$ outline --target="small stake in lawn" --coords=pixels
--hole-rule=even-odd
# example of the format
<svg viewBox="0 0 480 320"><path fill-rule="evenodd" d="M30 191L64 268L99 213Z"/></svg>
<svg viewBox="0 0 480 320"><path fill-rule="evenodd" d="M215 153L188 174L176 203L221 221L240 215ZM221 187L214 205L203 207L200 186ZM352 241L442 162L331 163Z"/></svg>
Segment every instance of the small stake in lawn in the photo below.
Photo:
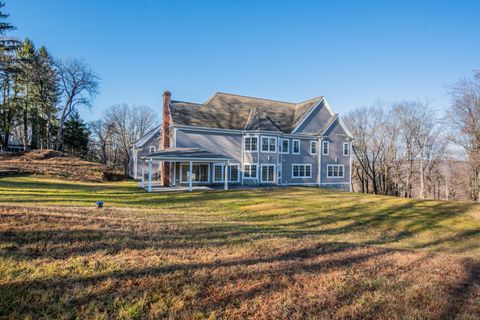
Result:
<svg viewBox="0 0 480 320"><path fill-rule="evenodd" d="M99 209L103 208L103 203L104 205L103 201L100 201L96 202L97 209Z"/></svg>

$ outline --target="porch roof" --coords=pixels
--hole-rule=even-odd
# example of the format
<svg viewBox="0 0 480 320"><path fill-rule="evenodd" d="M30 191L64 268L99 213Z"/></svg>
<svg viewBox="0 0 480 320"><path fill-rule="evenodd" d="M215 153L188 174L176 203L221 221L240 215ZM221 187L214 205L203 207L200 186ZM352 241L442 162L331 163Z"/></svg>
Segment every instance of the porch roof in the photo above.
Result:
<svg viewBox="0 0 480 320"><path fill-rule="evenodd" d="M234 159L224 155L211 152L207 150L200 148L169 148L152 153L140 159L148 160L173 161L185 161L208 162L226 162Z"/></svg>

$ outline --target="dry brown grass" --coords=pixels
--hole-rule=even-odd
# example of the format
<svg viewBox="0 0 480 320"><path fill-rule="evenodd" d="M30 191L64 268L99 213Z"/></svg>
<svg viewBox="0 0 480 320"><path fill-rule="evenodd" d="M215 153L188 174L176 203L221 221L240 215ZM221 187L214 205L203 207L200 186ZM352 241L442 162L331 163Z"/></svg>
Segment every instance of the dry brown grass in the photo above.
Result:
<svg viewBox="0 0 480 320"><path fill-rule="evenodd" d="M469 245L479 239L477 233L470 237L465 232L456 240L459 246L469 250L457 251L452 243L437 250L441 241L448 241L438 234L430 235L445 221L438 217L432 222L433 212L444 210L448 228L464 224L463 218L477 215L478 207L465 204L425 202L405 200L389 207L388 199L327 192L299 188L262 191L218 193L200 193L192 195L165 195L166 202L156 202L149 208L134 208L108 207L103 210L87 208L3 203L0 207L0 318L101 318L142 319L147 318L208 319L360 319L477 319L480 315L480 270L479 249ZM364 220L358 217L381 204L374 199L385 199L383 207ZM428 219L417 221L413 214L419 205ZM405 225L397 226L397 216L405 216ZM478 223L473 218L467 225L477 231ZM320 209L309 207L316 201ZM428 232L428 240L419 232ZM295 201L295 196L301 196L302 202ZM330 215L334 211L342 212L337 216ZM415 229L406 229L406 225L414 225ZM422 223L427 231L419 231ZM390 216L379 215L387 210Z"/></svg>
<svg viewBox="0 0 480 320"><path fill-rule="evenodd" d="M78 158L66 155L60 152L52 150L36 150L18 154L4 155L0 155L0 170L16 170L21 173L38 175L74 181L99 182L107 180L113 176L119 177L121 175L105 165L82 160Z"/></svg>

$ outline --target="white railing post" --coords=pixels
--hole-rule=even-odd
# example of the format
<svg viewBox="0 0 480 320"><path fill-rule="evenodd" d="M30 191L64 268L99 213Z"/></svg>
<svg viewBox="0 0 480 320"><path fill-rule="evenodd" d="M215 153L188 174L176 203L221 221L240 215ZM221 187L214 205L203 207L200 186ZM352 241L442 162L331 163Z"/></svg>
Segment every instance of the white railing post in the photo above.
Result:
<svg viewBox="0 0 480 320"><path fill-rule="evenodd" d="M193 167L192 162L191 160L189 163L189 173L188 177L189 181L189 190L191 193L192 189L192 171Z"/></svg>
<svg viewBox="0 0 480 320"><path fill-rule="evenodd" d="M148 176L148 192L151 192L152 190L152 159L149 159Z"/></svg>
<svg viewBox="0 0 480 320"><path fill-rule="evenodd" d="M224 169L224 189L225 191L228 190L228 162L225 162Z"/></svg>
<svg viewBox="0 0 480 320"><path fill-rule="evenodd" d="M146 161L142 160L141 167L141 187L144 188L145 188L145 162Z"/></svg>

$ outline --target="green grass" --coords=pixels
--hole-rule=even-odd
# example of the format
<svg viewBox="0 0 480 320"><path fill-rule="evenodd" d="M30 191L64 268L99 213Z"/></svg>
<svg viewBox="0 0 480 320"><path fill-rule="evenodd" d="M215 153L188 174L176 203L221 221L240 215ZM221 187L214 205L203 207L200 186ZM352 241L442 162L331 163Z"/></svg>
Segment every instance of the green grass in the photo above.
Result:
<svg viewBox="0 0 480 320"><path fill-rule="evenodd" d="M78 318L303 318L310 314L320 318L478 318L480 311L480 208L478 204L450 201L426 201L331 191L317 188L298 187L185 193L146 193L133 182L99 183L83 183L24 176L0 178L0 317ZM105 210L94 209L95 201L105 201Z"/></svg>

